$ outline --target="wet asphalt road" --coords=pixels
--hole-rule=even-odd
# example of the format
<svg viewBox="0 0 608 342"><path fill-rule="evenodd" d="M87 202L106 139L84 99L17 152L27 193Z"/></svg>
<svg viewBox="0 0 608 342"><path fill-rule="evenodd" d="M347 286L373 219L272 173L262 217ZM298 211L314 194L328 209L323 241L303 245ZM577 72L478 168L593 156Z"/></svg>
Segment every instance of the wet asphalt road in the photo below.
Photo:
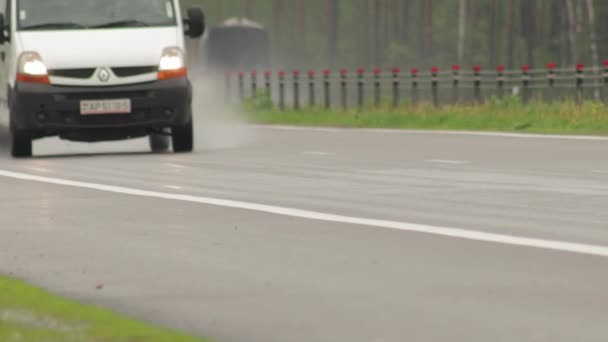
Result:
<svg viewBox="0 0 608 342"><path fill-rule="evenodd" d="M508 245L367 226L272 214L266 212L70 186L0 176L0 273L16 276L71 298L101 305L150 321L227 342L340 341L605 341L608 310L608 258L604 257L512 245ZM287 129L241 126L204 129L197 152L191 155L149 154L145 140L97 145L70 144L53 139L37 142L32 160L12 160L4 150L0 157L0 170L157 193L230 200L341 215L585 244L608 247L608 139L577 140L403 132Z"/></svg>

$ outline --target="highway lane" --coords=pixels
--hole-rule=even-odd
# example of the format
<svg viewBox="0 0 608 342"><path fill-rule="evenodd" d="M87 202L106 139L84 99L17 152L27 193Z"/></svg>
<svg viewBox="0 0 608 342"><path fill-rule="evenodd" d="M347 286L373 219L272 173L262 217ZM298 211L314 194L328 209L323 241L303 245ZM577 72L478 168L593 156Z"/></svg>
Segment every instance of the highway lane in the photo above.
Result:
<svg viewBox="0 0 608 342"><path fill-rule="evenodd" d="M103 305L159 323L229 341L426 341L449 340L484 341L602 341L608 312L607 258L517 246L512 246L373 227L298 218L218 206L108 192L0 177L2 208L0 223L0 272L11 273L71 297ZM92 145L68 144L54 139L35 144L36 159L14 161L5 154L0 158L0 170L157 192L217 198L361 217L596 245L608 246L608 179L607 140L583 140L335 130L311 130L223 126L205 130L216 135L193 155L148 154L145 141ZM99 282L105 285L101 292L94 289Z"/></svg>

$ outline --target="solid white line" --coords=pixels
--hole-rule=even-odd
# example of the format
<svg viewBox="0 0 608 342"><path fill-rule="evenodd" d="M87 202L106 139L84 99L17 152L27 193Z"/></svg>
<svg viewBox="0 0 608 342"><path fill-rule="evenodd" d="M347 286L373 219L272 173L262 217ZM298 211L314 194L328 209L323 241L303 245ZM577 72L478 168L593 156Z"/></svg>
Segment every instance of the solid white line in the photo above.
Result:
<svg viewBox="0 0 608 342"><path fill-rule="evenodd" d="M446 164L457 165L462 165L467 164L470 162L459 160L446 160L436 159L433 159L429 160L425 160L425 162L430 163Z"/></svg>
<svg viewBox="0 0 608 342"><path fill-rule="evenodd" d="M188 202L254 211L313 220L385 228L412 232L416 232L462 239L551 250L597 256L608 257L608 246L593 245L535 238L531 238L483 232L479 231L455 228L433 226L394 221L354 217L297 209L268 205L237 201L151 191L115 186L38 176L16 172L0 170L1 177L88 189L121 194L145 197Z"/></svg>
<svg viewBox="0 0 608 342"><path fill-rule="evenodd" d="M396 129L378 129L356 128L333 128L298 126L264 125L253 125L259 128L279 130L308 131L326 132L330 133L349 132L383 133L394 134L408 134L431 135L446 135L469 136L495 137L510 138L533 139L554 139L571 140L594 141L608 141L608 136L572 135L539 134L529 133L490 132L470 131L426 130Z"/></svg>
<svg viewBox="0 0 608 342"><path fill-rule="evenodd" d="M180 164L170 163L165 163L164 165L168 167L181 169L184 168L185 168L185 166Z"/></svg>
<svg viewBox="0 0 608 342"><path fill-rule="evenodd" d="M256 124L252 125L252 126L260 128L266 128L278 130L291 131L312 130L322 132L333 133L337 133L342 131L343 130L338 128L318 127L295 126L275 125L254 125Z"/></svg>
<svg viewBox="0 0 608 342"><path fill-rule="evenodd" d="M332 153L319 151L305 151L301 153L304 155L317 156L332 156L336 154Z"/></svg>

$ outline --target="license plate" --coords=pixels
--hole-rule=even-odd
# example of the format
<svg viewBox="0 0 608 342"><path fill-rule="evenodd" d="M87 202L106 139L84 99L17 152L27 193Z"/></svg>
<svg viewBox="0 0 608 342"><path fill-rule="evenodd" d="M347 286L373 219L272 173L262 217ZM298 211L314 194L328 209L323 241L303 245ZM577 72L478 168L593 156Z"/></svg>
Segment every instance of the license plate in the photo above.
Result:
<svg viewBox="0 0 608 342"><path fill-rule="evenodd" d="M84 100L80 102L80 111L82 115L90 115L113 114L127 114L131 113L131 99L113 99L111 100Z"/></svg>

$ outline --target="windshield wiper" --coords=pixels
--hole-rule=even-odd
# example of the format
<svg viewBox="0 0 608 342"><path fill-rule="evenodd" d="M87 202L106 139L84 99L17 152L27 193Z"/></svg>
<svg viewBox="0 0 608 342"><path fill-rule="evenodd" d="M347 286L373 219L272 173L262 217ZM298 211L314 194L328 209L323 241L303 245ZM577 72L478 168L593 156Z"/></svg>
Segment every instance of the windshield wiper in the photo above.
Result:
<svg viewBox="0 0 608 342"><path fill-rule="evenodd" d="M119 21L115 21L93 26L90 27L93 28L106 28L127 27L146 27L151 26L151 25L145 22L137 20L123 20Z"/></svg>
<svg viewBox="0 0 608 342"><path fill-rule="evenodd" d="M50 22L48 23L44 23L38 24L22 27L19 29L24 30L49 29L80 29L87 28L87 27L81 24L76 23L72 22Z"/></svg>

